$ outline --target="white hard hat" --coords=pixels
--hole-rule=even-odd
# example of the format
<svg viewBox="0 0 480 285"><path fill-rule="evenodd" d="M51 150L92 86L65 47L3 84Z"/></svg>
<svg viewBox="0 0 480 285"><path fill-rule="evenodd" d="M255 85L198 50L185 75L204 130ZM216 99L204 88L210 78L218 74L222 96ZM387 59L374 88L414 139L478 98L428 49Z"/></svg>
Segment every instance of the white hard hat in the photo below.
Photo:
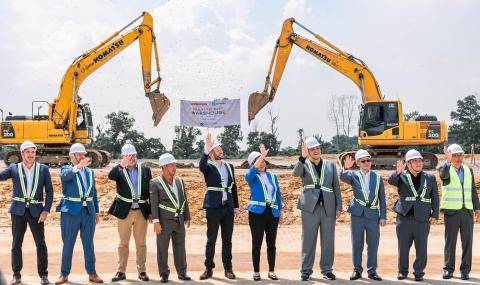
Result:
<svg viewBox="0 0 480 285"><path fill-rule="evenodd" d="M414 149L410 149L407 153L406 152L405 159L407 162L413 159L414 159L418 158L423 159L423 157L420 153L420 152Z"/></svg>
<svg viewBox="0 0 480 285"><path fill-rule="evenodd" d="M76 153L87 153L87 152L83 144L79 143L75 143L70 147L69 154L70 155L72 155Z"/></svg>
<svg viewBox="0 0 480 285"><path fill-rule="evenodd" d="M215 140L214 141L212 146L209 150L209 152L213 151L216 147L218 147L222 145L219 141Z"/></svg>
<svg viewBox="0 0 480 285"><path fill-rule="evenodd" d="M308 149L310 149L315 147L320 146L320 144L316 138L314 137L309 137L305 139L305 143Z"/></svg>
<svg viewBox="0 0 480 285"><path fill-rule="evenodd" d="M173 163L177 162L176 161L176 160L172 154L168 153L163 153L159 158L159 165L160 167Z"/></svg>
<svg viewBox="0 0 480 285"><path fill-rule="evenodd" d="M368 152L368 151L361 149L357 151L356 150L355 156L355 160L357 160L361 158L367 157L371 157L371 156Z"/></svg>
<svg viewBox="0 0 480 285"><path fill-rule="evenodd" d="M450 154L457 154L459 153L464 154L464 152L461 146L457 144L453 144L451 145L446 149L448 150Z"/></svg>
<svg viewBox="0 0 480 285"><path fill-rule="evenodd" d="M137 154L135 147L131 144L125 144L121 149L121 155L130 155Z"/></svg>
<svg viewBox="0 0 480 285"><path fill-rule="evenodd" d="M256 159L261 156L261 153L257 151L254 151L250 153L247 160L249 165L251 166L254 163L255 159Z"/></svg>
<svg viewBox="0 0 480 285"><path fill-rule="evenodd" d="M35 148L35 150L37 149L36 145L33 142L29 141L25 141L21 144L20 148L20 152L22 152L27 149L30 148Z"/></svg>

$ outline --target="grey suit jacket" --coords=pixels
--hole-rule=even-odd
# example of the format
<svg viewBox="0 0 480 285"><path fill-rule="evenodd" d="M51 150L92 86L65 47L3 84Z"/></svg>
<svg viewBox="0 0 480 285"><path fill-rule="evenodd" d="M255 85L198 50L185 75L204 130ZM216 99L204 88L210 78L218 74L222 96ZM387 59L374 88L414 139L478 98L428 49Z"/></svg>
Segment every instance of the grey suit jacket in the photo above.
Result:
<svg viewBox="0 0 480 285"><path fill-rule="evenodd" d="M176 219L175 214L169 211L164 210L159 208L159 204L161 204L171 208L175 208L173 204L168 196L165 191L169 191L173 198L175 198L174 193L169 189L164 189L162 185L157 179L163 179L168 188L167 183L162 176L150 179L150 200L152 215L152 220L160 220L161 225L163 221ZM178 190L179 202L180 208L185 200L184 213L179 215L178 214L179 222L183 225L185 220L190 220L190 215L188 202L186 199L185 191L183 186L184 184L182 179L178 177L175 177L175 182Z"/></svg>
<svg viewBox="0 0 480 285"><path fill-rule="evenodd" d="M311 213L313 213L319 197L320 191L323 191L324 205L327 216L335 216L335 211L342 211L342 201L340 191L339 181L335 164L324 160L325 168L323 186L330 188L334 191L332 192L316 189L303 189L297 204L297 209ZM313 184L313 180L307 167L305 164L299 161L296 165L293 171L293 176L301 177L303 185Z"/></svg>

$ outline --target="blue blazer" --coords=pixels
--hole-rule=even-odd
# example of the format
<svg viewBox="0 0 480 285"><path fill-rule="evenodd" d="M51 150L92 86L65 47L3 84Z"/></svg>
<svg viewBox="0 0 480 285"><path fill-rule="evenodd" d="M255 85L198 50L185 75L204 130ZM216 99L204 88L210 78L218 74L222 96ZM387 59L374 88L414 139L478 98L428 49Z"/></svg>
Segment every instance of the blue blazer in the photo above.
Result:
<svg viewBox="0 0 480 285"><path fill-rule="evenodd" d="M53 188L51 180L51 177L48 166L41 164L40 165L38 183L38 187L34 199L38 201L44 201L43 191L45 191L46 198L44 204L30 204L29 210L31 215L34 217L38 217L42 211L50 212L53 200ZM13 190L12 197L16 197L23 198L23 192L21 187L19 174L17 164L13 163L0 173L0 182L11 178L13 182ZM26 203L12 200L9 210L10 214L22 216L25 214L26 207ZM25 171L23 176L25 187L27 183L26 180Z"/></svg>
<svg viewBox="0 0 480 285"><path fill-rule="evenodd" d="M385 192L384 187L383 180L380 176L380 182L378 194L378 199L380 208L380 212L376 209L367 208L359 203L353 198L347 210L347 211L353 215L358 216L364 216L369 219L386 219L386 205ZM355 173L355 171L343 171L340 176L340 179L344 182L351 185L353 190L354 197L362 201L365 201L361 186L359 178ZM376 178L377 173L370 171L369 200L371 202L373 201L375 196Z"/></svg>
<svg viewBox="0 0 480 285"><path fill-rule="evenodd" d="M260 179L256 174L260 174L256 168L253 165L246 174L245 178L250 188L250 201L265 202L265 197L264 193ZM278 207L278 209L271 208L272 213L274 217L280 217L280 212L283 208L281 192L276 175L266 170L266 174L270 182L276 189L276 199L275 203ZM259 205L252 205L249 203L247 210L254 213L258 214L262 214L265 210L267 206Z"/></svg>
<svg viewBox="0 0 480 285"><path fill-rule="evenodd" d="M84 189L81 189L82 193L85 193L90 185L90 181L92 181L92 188L90 192L89 197L93 197L92 201L86 201L88 212L91 216L99 212L97 194L95 185L94 172L91 168L85 167L87 185L83 185L82 178L79 171L75 173L73 171L73 165L66 165L61 168L61 175L62 191L63 197L78 198L80 197L79 191L77 183L77 176L79 180ZM62 198L56 209L57 212L68 213L72 215L77 215L81 214L82 202L72 201L67 200Z"/></svg>

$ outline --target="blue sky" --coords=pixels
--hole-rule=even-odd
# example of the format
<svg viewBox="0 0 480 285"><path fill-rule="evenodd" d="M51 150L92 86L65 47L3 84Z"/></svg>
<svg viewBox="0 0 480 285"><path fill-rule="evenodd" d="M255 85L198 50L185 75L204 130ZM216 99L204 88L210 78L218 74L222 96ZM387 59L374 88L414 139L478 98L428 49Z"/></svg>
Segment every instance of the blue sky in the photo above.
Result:
<svg viewBox="0 0 480 285"><path fill-rule="evenodd" d="M153 14L158 42L163 79L161 89L172 100L172 107L157 128L152 127L148 102L143 95L138 47L134 44L87 79L80 89L80 95L92 106L95 124L104 124L106 113L123 109L135 115L137 128L150 136L160 137L168 147L174 135L173 126L179 122L179 99L202 100L227 97L242 99L242 130L246 133L253 127L265 130L269 127L265 108L250 127L247 122L246 107L248 94L262 89L272 51L283 20L292 17L344 50L364 60L375 75L386 97L401 99L405 111L417 110L423 113L434 114L450 123L449 112L455 108L457 99L480 91L479 49L480 1L471 0L447 1L438 0L370 1L365 0L335 1L292 0L286 1L219 1L209 0L187 1L48 1L0 0L1 46L0 84L2 88L0 108L18 114L29 114L31 100L52 100L56 97L62 76L73 59L101 41L145 10ZM284 146L296 144L296 130L303 127L307 135L320 134L328 138L334 135L333 126L327 119L327 102L332 94L357 94L360 102L358 90L349 80L302 51L295 46L275 100L270 106L280 115L279 132Z"/></svg>

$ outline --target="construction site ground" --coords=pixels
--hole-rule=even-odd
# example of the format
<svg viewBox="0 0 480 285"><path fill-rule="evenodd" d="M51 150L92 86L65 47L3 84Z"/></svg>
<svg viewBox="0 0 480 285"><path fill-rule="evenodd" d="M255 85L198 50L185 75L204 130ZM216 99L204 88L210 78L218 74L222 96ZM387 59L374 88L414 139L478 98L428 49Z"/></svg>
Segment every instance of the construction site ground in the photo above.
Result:
<svg viewBox="0 0 480 285"><path fill-rule="evenodd" d="M261 265L263 278L261 283L270 284L330 283L343 284L350 283L348 277L352 270L349 222L349 214L344 212L338 221L336 229L336 252L334 270L339 279L333 282L322 280L319 270L319 246L318 246L312 282L299 282L301 241L300 211L295 208L301 189L301 181L292 176L290 169L272 169L278 175L285 207L286 221L278 230L276 271L281 280L277 281L267 281L266 276L267 265L265 248L263 248ZM101 213L101 221L97 228L95 236L95 247L98 273L106 282L116 273L118 237L115 218L106 214L115 194L115 183L107 178L108 170L119 161L112 161L109 167L95 170L97 188ZM241 284L252 283L251 238L248 223L248 215L245 210L249 197L249 190L244 178L245 169L236 169L241 215L237 218L233 238L233 256L234 270L239 278L233 282L223 277L220 238L217 244L215 260L217 266L213 279L201 282L205 284ZM178 169L178 175L182 177L186 183L187 194L192 214L192 226L187 231L187 259L190 274L197 283L202 272L206 239L205 215L202 206L205 189L203 177L197 168ZM388 209L388 225L381 230L381 240L379 252L379 273L390 283L400 283L413 282L412 278L402 281L395 280L397 269L397 243L395 229L395 214ZM432 226L429 241L429 257L424 284L454 284L462 281L458 278L447 281L441 279L443 259L444 228L441 218L437 225ZM0 267L7 277L11 277L10 248L12 239L8 209L11 197L11 181L0 182ZM62 246L59 223L59 214L54 212L54 208L46 223L46 235L49 257L50 281L54 281L59 272ZM24 266L23 275L24 283L31 284L39 282L36 272L36 259L35 248L32 235L28 232L25 238L23 249ZM83 255L80 240L78 240L75 250L72 272L70 278L71 284L84 284L88 283L84 268ZM147 239L148 249L147 270L155 283L159 280L156 257L155 235L150 224ZM477 221L474 237L472 280L463 282L480 284L480 247L479 242L480 232ZM127 278L124 284L137 283L135 261L135 249L132 237ZM380 170L386 186L387 205L390 209L397 197L396 189L388 185L386 180L392 171ZM55 193L54 207L61 198L61 186L58 169L51 169ZM296 164L297 158L275 157L269 159L274 165L287 166ZM352 193L347 185L341 183L344 210L351 199ZM171 280L174 284L178 282L173 264L172 256L170 256ZM480 186L480 167L473 166L477 186ZM461 253L459 241L457 248L457 277ZM154 177L160 174L160 169L152 168ZM414 263L414 251L412 247L410 264ZM243 161L233 160L234 165L240 165ZM334 161L335 156L326 156L327 159ZM368 278L359 282L372 283ZM437 171L429 171L438 176ZM187 164L192 161L182 161ZM2 163L0 169L5 169Z"/></svg>

